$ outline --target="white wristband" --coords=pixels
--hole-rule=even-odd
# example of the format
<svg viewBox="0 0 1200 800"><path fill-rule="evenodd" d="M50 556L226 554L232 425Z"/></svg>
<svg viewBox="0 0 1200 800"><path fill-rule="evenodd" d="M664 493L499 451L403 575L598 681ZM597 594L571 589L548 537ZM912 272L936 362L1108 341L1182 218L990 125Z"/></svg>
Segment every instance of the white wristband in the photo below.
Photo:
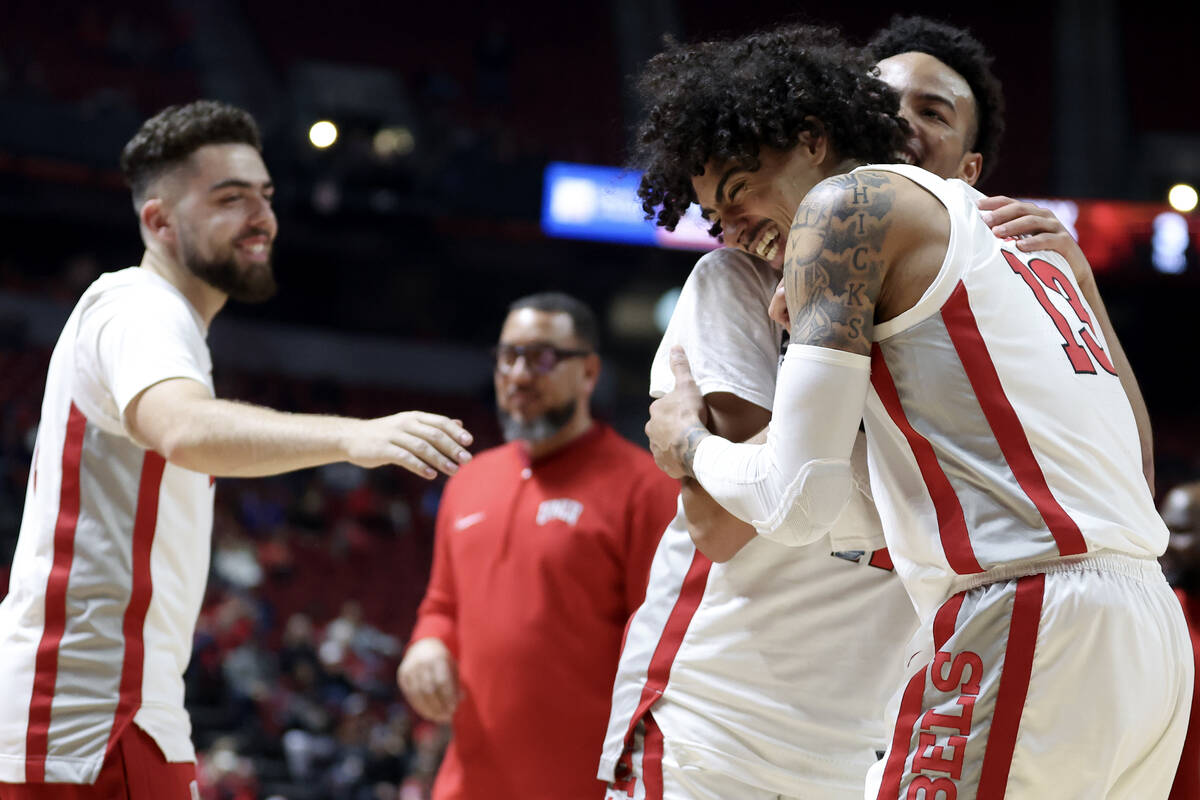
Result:
<svg viewBox="0 0 1200 800"><path fill-rule="evenodd" d="M715 436L706 437L698 446L693 463L693 474L710 495L735 516L753 525L760 534L790 545L804 545L819 538L833 527L854 488L849 459L862 416L869 380L870 358L840 350L791 344L780 369L767 441L764 445L736 444Z"/></svg>

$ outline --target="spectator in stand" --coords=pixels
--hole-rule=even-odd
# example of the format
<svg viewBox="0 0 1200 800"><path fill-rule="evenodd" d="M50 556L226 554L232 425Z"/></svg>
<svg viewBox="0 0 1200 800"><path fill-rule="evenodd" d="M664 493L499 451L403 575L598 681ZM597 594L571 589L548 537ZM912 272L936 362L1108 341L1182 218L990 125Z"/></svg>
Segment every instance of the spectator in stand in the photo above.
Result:
<svg viewBox="0 0 1200 800"><path fill-rule="evenodd" d="M626 619L642 600L653 555L662 532L676 511L677 484L656 471L650 455L591 417L590 401L600 370L595 321L591 310L574 298L552 293L524 297L511 305L496 348L495 389L507 444L484 452L447 483L438 514L432 574L409 647L399 670L399 683L409 702L427 719L452 722L454 736L433 789L436 800L600 800L605 788L594 776Z"/></svg>
<svg viewBox="0 0 1200 800"><path fill-rule="evenodd" d="M1173 488L1162 500L1162 516L1170 532L1167 549L1161 560L1166 574L1182 604L1192 640L1193 653L1197 660L1197 674L1200 674L1200 482L1191 482ZM1200 691L1193 691L1191 716L1182 754L1169 800L1200 800Z"/></svg>

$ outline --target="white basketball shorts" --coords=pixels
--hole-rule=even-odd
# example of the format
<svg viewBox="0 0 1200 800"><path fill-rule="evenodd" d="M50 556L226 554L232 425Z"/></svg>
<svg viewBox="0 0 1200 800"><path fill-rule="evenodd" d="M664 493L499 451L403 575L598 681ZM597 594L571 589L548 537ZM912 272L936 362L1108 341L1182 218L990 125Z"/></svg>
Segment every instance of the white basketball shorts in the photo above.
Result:
<svg viewBox="0 0 1200 800"><path fill-rule="evenodd" d="M909 677L888 707L895 731L886 756L868 772L866 800L998 800L1005 797L1068 800L1154 800L1168 797L1186 732L1193 684L1193 658L1182 610L1155 560L1100 553L1018 571L954 594L912 640Z"/></svg>

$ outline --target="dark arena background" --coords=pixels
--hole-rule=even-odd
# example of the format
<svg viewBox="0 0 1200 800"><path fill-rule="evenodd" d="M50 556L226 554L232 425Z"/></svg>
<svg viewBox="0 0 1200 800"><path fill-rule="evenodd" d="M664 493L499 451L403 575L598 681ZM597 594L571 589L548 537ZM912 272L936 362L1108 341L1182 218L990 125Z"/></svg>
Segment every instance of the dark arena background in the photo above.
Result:
<svg viewBox="0 0 1200 800"><path fill-rule="evenodd" d="M261 306L229 306L210 332L218 395L290 410L376 416L416 407L461 418L477 436L476 450L498 443L488 354L509 301L537 290L564 290L588 302L600 317L604 365L595 411L633 441L645 444L647 370L673 296L705 244L662 246L596 167L614 168L618 185L638 111L628 80L670 33L681 40L746 32L781 21L833 22L861 42L897 12L925 14L969 29L992 51L1007 99L1007 130L998 165L982 191L1047 202L1074 225L1141 385L1155 426L1158 492L1200 476L1200 419L1196 412L1196 303L1200 296L1200 218L1167 202L1173 184L1200 186L1200 115L1194 58L1200 18L1195 5L1121 2L835 4L693 0L516 1L491 4L296 0L118 0L102 3L6 0L0 14L0 595L17 537L49 351L78 294L101 273L137 263L143 249L116 157L142 120L164 106L207 96L241 105L258 119L277 192L276 298ZM395 670L427 580L441 479L428 484L391 467L368 472L342 464L269 479L219 481L212 567L187 682L204 799L425 799L448 733L408 710L395 686ZM593 227L570 202L552 203L550 177L564 175L598 190ZM554 227L550 215L565 211L573 225Z"/></svg>

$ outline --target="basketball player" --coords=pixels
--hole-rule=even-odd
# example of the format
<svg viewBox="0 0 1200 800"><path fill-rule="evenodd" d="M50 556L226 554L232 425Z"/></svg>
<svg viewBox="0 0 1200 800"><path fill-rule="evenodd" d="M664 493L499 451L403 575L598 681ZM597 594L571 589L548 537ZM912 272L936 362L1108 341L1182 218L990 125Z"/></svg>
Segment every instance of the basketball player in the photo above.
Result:
<svg viewBox="0 0 1200 800"><path fill-rule="evenodd" d="M743 38L701 59L708 72L684 83L667 67L678 55L651 62L645 83L658 91L639 136L645 167L641 196L668 227L697 198L730 244L784 264L792 340L780 371L766 444L734 444L704 429L704 406L681 351L674 351L675 390L654 403L647 432L658 461L669 474L695 477L714 498L766 536L802 545L828 533L853 490L849 454L865 413L873 488L892 557L923 622L907 657L910 677L898 694L889 751L868 782L869 797L980 796L1165 797L1181 747L1191 692L1191 667L1181 613L1155 560L1167 536L1142 475L1135 420L1102 337L1064 260L1052 253L1027 254L996 238L979 217L974 190L907 165L861 166L873 140L902 135L889 113L859 105L873 88L863 65L817 36L802 48L789 33L775 32Z"/></svg>
<svg viewBox="0 0 1200 800"><path fill-rule="evenodd" d="M969 32L925 17L896 15L866 46L880 71L880 78L899 92L902 114L913 130L905 150L910 162L943 177L959 177L974 186L993 172L1004 128L1004 101L999 83L991 71L991 57ZM1149 488L1154 491L1153 440L1148 412L1132 368L1112 326L1089 263L1075 240L1051 211L1029 202L996 195L978 200L984 219L998 237L1018 239L1014 246L1023 252L1054 249L1066 258L1110 349L1110 354L1135 414L1142 451L1142 466ZM772 317L788 328L784 284L781 280L771 306Z"/></svg>
<svg viewBox="0 0 1200 800"><path fill-rule="evenodd" d="M221 103L204 101L166 109L146 122L124 149L122 159L146 249L140 266L103 275L87 289L72 313L52 354L10 588L0 608L0 794L2 800L194 800L198 795L183 681L209 566L215 476L255 477L345 460L368 468L393 463L425 477L456 472L471 436L454 421L434 414L407 412L375 420L292 414L214 398L206 330L227 300L262 301L274 292L270 255L278 224L271 208L272 182L261 158L258 128L247 112Z"/></svg>
<svg viewBox="0 0 1200 800"><path fill-rule="evenodd" d="M875 749L883 747L882 693L915 622L905 602L896 602L898 582L879 569L889 564L885 550L840 552L826 539L792 550L761 537L716 506L693 481L685 479L682 497L688 517L679 516L663 537L646 601L631 622L614 691L614 707L600 776L614 782L609 797L639 796L663 781L663 796L707 796L858 797ZM714 429L755 433L769 414L782 329L765 321L762 308L776 273L764 262L729 248L704 256L688 278L652 368L652 394L659 396L673 386L667 359L672 344L683 344ZM904 64L916 60L916 68L884 69L884 80L900 94L900 112L913 129L905 152L922 167L972 184L992 172L1003 130L1003 96L984 47L966 31L920 17L897 18L873 40ZM831 538L857 534L856 547L866 547L879 522L845 512ZM1066 231L1047 211L1022 223L1041 236ZM645 759L648 727L653 754L660 736L667 757L664 777L658 758ZM856 744L858 760L844 757L839 773L830 750ZM665 620L688 613L691 622L667 628ZM676 777L680 760L688 766L686 783ZM839 664L837 672L811 668L820 663ZM849 559L877 569L854 572ZM857 652L858 666L846 664L845 653ZM870 502L866 492L855 492L855 503ZM855 690L837 690L838 681L855 684ZM770 300L773 311L782 289Z"/></svg>

